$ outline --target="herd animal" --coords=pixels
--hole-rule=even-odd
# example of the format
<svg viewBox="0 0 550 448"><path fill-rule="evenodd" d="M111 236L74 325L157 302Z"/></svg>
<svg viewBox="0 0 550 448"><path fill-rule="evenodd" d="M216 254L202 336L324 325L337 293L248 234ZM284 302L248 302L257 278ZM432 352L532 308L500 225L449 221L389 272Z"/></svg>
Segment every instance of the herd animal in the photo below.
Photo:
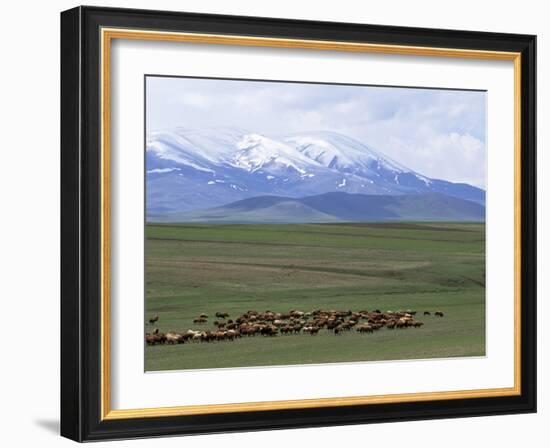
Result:
<svg viewBox="0 0 550 448"><path fill-rule="evenodd" d="M373 333L385 327L389 330L412 328L421 328L425 322L415 320L416 311L412 310L396 311L366 310L354 311L350 310L322 309L315 309L310 311L292 310L285 312L263 311L249 310L234 319L229 319L230 315L226 312L215 312L214 329L205 330L169 331L163 334L157 327L153 332L145 334L145 342L149 345L169 344L173 345L194 342L234 341L242 337L251 337L258 336L269 337L305 334L316 336L322 329L337 336L353 330L361 335ZM196 324L208 324L208 314L202 313L192 320ZM156 315L147 320L151 325L156 324L160 317ZM443 318L445 314L441 311L435 311L433 316ZM432 316L431 311L424 311L423 316Z"/></svg>

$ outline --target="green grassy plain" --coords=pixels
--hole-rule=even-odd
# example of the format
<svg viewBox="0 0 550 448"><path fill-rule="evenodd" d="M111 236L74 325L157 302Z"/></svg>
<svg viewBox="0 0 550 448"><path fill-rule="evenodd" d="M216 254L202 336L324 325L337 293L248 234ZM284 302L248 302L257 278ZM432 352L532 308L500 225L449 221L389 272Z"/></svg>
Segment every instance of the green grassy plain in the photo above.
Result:
<svg viewBox="0 0 550 448"><path fill-rule="evenodd" d="M358 224L245 224L241 225L149 224L146 228L146 318L158 313L160 318L156 325L161 331L185 331L189 329L212 329L215 311L227 312L234 318L249 310L287 312L293 309L308 311L315 309L392 310L414 309L424 326L418 329L390 330L384 328L373 334L360 335L354 331L336 336L324 329L316 337L305 334L270 337L244 337L233 342L189 343L179 345L145 346L145 366L147 371L158 370L234 367L469 356L485 355L485 225L478 223L362 223ZM210 316L208 325L197 325L191 321L202 312ZM424 310L445 312L445 317L421 316ZM154 328L147 324L146 332Z"/></svg>

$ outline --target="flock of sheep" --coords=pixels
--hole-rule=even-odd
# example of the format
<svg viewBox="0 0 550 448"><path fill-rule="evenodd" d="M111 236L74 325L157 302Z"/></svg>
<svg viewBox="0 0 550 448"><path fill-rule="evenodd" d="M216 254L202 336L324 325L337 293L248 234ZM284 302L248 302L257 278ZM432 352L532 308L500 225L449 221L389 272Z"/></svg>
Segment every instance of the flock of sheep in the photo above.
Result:
<svg viewBox="0 0 550 448"><path fill-rule="evenodd" d="M373 333L385 327L389 330L411 328L421 328L424 323L415 319L417 312L413 310L383 312L379 310L370 311L366 310L355 312L348 310L325 310L317 309L310 312L295 310L285 313L281 313L269 311L261 312L251 310L232 320L227 312L216 312L213 324L215 328L211 330L200 329L196 330L190 329L184 332L170 331L166 333L160 332L158 328L151 332L146 333L145 341L148 345L167 344L178 344L189 342L233 341L244 336L248 337L257 335L274 337L278 335L305 334L316 335L323 329L336 335L354 330L360 334ZM208 315L203 313L192 320L196 324L208 324ZM156 315L149 319L149 324L153 326L158 322L160 316ZM444 313L436 310L434 317L444 317ZM429 311L424 311L423 316L429 316L433 314Z"/></svg>

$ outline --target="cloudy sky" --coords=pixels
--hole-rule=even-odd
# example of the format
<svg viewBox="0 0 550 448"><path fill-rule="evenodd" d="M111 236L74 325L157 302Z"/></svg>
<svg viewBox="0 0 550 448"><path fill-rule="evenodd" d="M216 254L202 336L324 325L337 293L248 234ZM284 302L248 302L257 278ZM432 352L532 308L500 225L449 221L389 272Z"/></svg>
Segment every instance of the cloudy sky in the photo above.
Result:
<svg viewBox="0 0 550 448"><path fill-rule="evenodd" d="M342 133L359 140L409 168L429 177L469 183L485 189L486 127L486 92L385 87L220 80L180 78L147 77L146 86L147 103L146 124L148 131L177 127L198 128L223 126L238 127L249 131L275 137L296 132L324 130Z"/></svg>

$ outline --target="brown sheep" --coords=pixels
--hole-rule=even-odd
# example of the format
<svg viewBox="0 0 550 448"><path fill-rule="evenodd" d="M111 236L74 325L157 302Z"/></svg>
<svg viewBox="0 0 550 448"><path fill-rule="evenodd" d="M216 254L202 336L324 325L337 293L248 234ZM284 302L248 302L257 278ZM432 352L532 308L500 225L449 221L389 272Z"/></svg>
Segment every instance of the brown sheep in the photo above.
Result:
<svg viewBox="0 0 550 448"><path fill-rule="evenodd" d="M201 340L205 342L210 342L216 340L217 335L216 334L216 333L208 331L205 331L201 333Z"/></svg>
<svg viewBox="0 0 550 448"><path fill-rule="evenodd" d="M400 318L396 323L396 328L400 329L405 328L408 326L408 321L402 318Z"/></svg>
<svg viewBox="0 0 550 448"><path fill-rule="evenodd" d="M317 334L319 330L319 328L318 327L310 326L306 326L302 328L302 330L304 333L308 333L311 335Z"/></svg>
<svg viewBox="0 0 550 448"><path fill-rule="evenodd" d="M276 336L278 332L278 330L275 326L269 325L266 326L261 328L260 330L260 334L266 336Z"/></svg>
<svg viewBox="0 0 550 448"><path fill-rule="evenodd" d="M359 334L372 333L384 327L391 329L397 328L402 329L410 327L421 328L425 323L413 320L417 312L411 309L383 312L379 310L370 311L364 310L357 312L351 310L325 309L316 309L306 312L294 309L287 313L282 313L268 310L263 312L250 310L231 320L225 320L230 314L216 311L215 316L220 320L214 320L214 330L189 330L183 333L171 331L165 334L160 332L157 327L152 333L146 333L145 338L146 345L169 344L178 344L194 341L206 342L219 341L233 341L243 335L250 336L259 335L268 336L287 335L305 333L316 336L322 328L331 331L336 335L340 335L345 331L349 331L354 327ZM192 321L197 324L208 324L208 314L202 313ZM425 316L444 317L444 313L440 311L419 311ZM147 320L151 324L156 323L159 319L158 314Z"/></svg>
<svg viewBox="0 0 550 448"><path fill-rule="evenodd" d="M198 332L200 333L196 333L191 337L192 341L197 342L202 341L202 332Z"/></svg>
<svg viewBox="0 0 550 448"><path fill-rule="evenodd" d="M183 334L178 333L174 332L167 332L166 335L166 343L169 344L179 344L184 343L184 338Z"/></svg>
<svg viewBox="0 0 550 448"><path fill-rule="evenodd" d="M166 341L166 337L164 333L159 332L159 331L158 327L152 334L148 333L146 335L146 341L148 345L164 344Z"/></svg>
<svg viewBox="0 0 550 448"><path fill-rule="evenodd" d="M234 330L228 330L226 333L226 339L232 341L237 337L237 332Z"/></svg>
<svg viewBox="0 0 550 448"><path fill-rule="evenodd" d="M367 333L373 333L373 327L369 324L361 324L363 325L359 325L356 329L356 331L362 334Z"/></svg>

